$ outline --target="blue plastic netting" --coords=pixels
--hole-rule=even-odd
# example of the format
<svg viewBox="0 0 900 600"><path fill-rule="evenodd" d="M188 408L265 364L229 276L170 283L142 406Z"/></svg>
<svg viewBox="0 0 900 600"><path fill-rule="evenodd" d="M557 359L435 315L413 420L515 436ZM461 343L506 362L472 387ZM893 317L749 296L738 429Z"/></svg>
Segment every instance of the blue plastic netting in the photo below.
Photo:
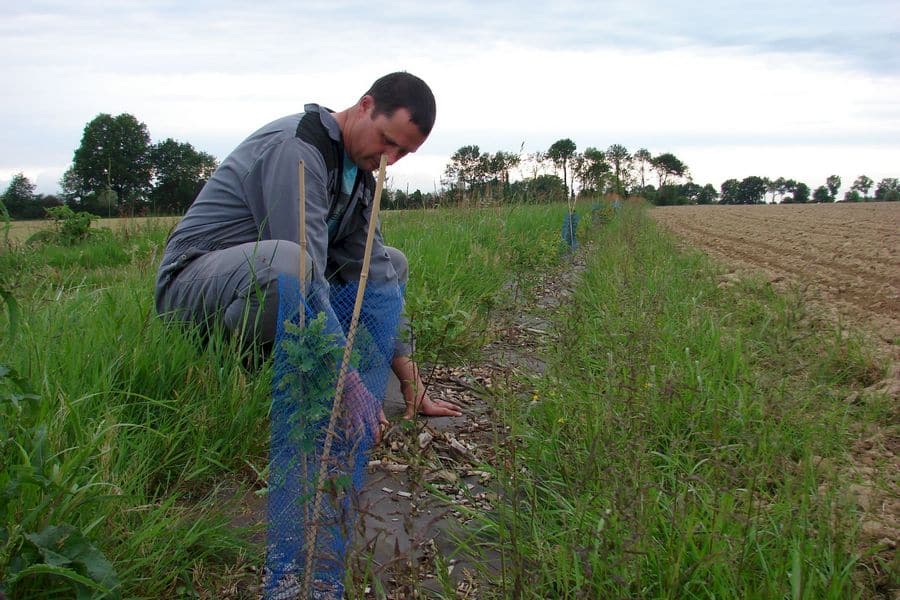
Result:
<svg viewBox="0 0 900 600"><path fill-rule="evenodd" d="M384 397L402 303L400 286L371 283L367 286L352 349L351 359L332 435L327 432L334 402L335 391L359 283L335 285L310 284L305 303L301 303L298 279L284 276L279 278L279 316L274 359L275 367L270 420L271 432L265 596L270 599L301 598L310 555L308 598L342 598L347 556L355 523L355 497L361 489ZM300 323L300 306L305 309L303 327Z"/></svg>
<svg viewBox="0 0 900 600"><path fill-rule="evenodd" d="M566 245L568 250L574 251L578 248L577 233L577 227L580 217L578 213L568 212L564 217L562 229L562 240Z"/></svg>

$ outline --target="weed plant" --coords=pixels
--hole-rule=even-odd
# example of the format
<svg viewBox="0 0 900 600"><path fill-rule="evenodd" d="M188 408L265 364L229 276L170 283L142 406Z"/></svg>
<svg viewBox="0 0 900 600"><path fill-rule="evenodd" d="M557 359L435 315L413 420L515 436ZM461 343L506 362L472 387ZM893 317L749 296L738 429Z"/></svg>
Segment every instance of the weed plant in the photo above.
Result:
<svg viewBox="0 0 900 600"><path fill-rule="evenodd" d="M497 596L522 598L845 598L865 595L853 578L857 564L855 507L843 482L823 465L844 462L853 424L863 417L845 399L850 390L870 385L883 372L862 341L817 323L797 296L776 294L766 281L749 279L730 286L720 280L717 269L699 254L684 254L636 208L629 207L599 229L586 271L570 305L557 319L546 376L534 381L534 396L509 398L504 419L512 435L501 446L503 504L483 518L479 543L498 551L504 560Z"/></svg>

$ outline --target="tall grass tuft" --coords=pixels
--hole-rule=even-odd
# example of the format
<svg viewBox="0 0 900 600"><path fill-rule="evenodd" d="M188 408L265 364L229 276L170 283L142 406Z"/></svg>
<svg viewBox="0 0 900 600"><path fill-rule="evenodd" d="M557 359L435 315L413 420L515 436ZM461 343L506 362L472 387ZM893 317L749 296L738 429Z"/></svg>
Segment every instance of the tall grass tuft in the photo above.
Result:
<svg viewBox="0 0 900 600"><path fill-rule="evenodd" d="M0 515L0 578L9 597L65 597L65 589L73 594L96 593L112 580L117 582L109 597L165 597L194 585L194 572L234 563L249 543L231 525L228 511L216 505L220 484L241 478L251 465L264 465L268 436L266 421L269 398L268 370L248 371L241 353L220 335L207 340L157 320L152 305L152 287L162 232L150 230L103 236L69 248L28 246L3 259L19 269L2 273L5 286L18 298L19 314L16 336L3 344L0 359L6 374L0 393L4 395L3 426L11 435L2 447L4 493ZM90 564L76 560L50 559L40 543L62 533L108 560L117 579L96 580Z"/></svg>
<svg viewBox="0 0 900 600"><path fill-rule="evenodd" d="M469 208L391 212L384 214L383 230L388 243L402 249L409 259L412 271L407 297L407 308L418 350L418 358L431 362L457 361L475 356L494 328L491 321L498 313L497 308L508 305L517 295L526 293L538 272L560 260L559 227L565 212L565 205L512 205L492 208Z"/></svg>

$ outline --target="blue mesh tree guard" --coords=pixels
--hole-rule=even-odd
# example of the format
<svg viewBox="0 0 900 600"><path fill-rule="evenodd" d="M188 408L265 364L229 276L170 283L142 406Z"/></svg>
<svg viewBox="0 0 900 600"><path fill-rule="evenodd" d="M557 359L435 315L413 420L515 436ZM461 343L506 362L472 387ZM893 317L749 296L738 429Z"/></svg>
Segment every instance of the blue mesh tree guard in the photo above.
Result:
<svg viewBox="0 0 900 600"><path fill-rule="evenodd" d="M351 355L333 428L329 428L344 349L359 284L323 285L312 284L303 303L297 278L279 277L279 316L275 352L270 425L271 429L265 598L301 598L308 583L307 598L342 598L348 553L356 518L354 500L361 489L384 398L402 304L402 291L398 285L367 284Z"/></svg>
<svg viewBox="0 0 900 600"><path fill-rule="evenodd" d="M580 219L579 214L574 212L567 212L563 220L562 233L562 240L566 245L568 250L574 252L578 246L577 235L576 237L578 223Z"/></svg>

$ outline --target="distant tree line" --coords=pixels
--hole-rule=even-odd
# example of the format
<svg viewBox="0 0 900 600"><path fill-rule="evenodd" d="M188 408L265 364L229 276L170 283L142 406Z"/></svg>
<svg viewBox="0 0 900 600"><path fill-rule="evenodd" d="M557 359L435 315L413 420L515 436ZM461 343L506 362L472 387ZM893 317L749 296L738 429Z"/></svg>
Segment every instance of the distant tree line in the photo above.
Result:
<svg viewBox="0 0 900 600"><path fill-rule="evenodd" d="M564 138L553 143L547 150L525 154L504 152L482 153L477 145L464 146L452 155L443 175L444 198L450 202L508 200L521 200L533 202L552 202L580 195L591 196L614 193L619 196L640 195L660 204L709 203L716 201L718 194L712 185L699 186L691 181L688 167L672 153L664 153L654 156L644 147L632 154L622 144L613 144L604 150L590 146L580 153L572 139ZM508 172L516 167L525 177L512 183Z"/></svg>
<svg viewBox="0 0 900 600"><path fill-rule="evenodd" d="M720 200L721 204L753 204L765 202L768 193L770 202L787 203L804 203L809 202L824 203L837 201L837 195L842 183L840 176L832 175L827 178L825 183L813 190L805 183L781 177L774 179L755 176L748 177L741 181L730 179L722 183ZM843 202L856 202L868 200L879 201L900 201L900 183L897 178L883 178L876 187L874 195L870 197L869 193L875 183L869 176L861 175L855 180L850 189L844 195Z"/></svg>
<svg viewBox="0 0 900 600"><path fill-rule="evenodd" d="M669 151L654 156L644 147L632 153L622 144L613 144L604 150L589 146L581 153L572 139L562 138L544 150L530 153L504 151L482 152L478 145L463 145L449 159L438 187L432 192L386 189L385 208L425 208L442 204L513 202L555 202L578 196L616 195L620 197L640 196L658 205L697 204L734 204L835 202L842 178L834 174L814 190L804 183L782 177L774 179L758 176L725 180L717 190L712 184L694 183L687 165ZM35 194L35 187L21 172L15 175L1 198L9 217L20 219L44 217L46 209L64 204L76 211L88 211L101 216L148 214L183 214L217 166L215 157L171 138L152 144L147 126L128 113L118 115L100 114L87 124L71 165L60 180L61 196ZM900 183L897 178L885 178L876 184L869 176L859 175L842 201L900 200ZM510 174L515 168L523 176L514 181Z"/></svg>
<svg viewBox="0 0 900 600"><path fill-rule="evenodd" d="M717 189L710 183L701 185L693 181L688 166L672 153L666 152L655 156L643 147L631 154L622 144L611 144L606 150L590 147L579 153L572 139L564 138L553 143L547 150L526 154L501 151L494 153L482 152L477 145L463 146L451 156L443 174L441 194L430 194L421 198L426 204L462 202L524 201L539 202L556 201L579 195L591 196L615 194L621 197L641 196L658 205L694 204L756 204L768 201L788 203L817 202L834 202L842 183L838 175L829 176L825 183L814 190L804 183L781 177L774 179L752 175L742 180L728 179ZM900 200L900 187L896 178L884 178L876 186L871 178L861 174L844 196L843 201ZM511 183L509 172L516 167L524 177ZM400 194L400 202L407 202L410 194ZM874 185L875 194L868 196Z"/></svg>
<svg viewBox="0 0 900 600"><path fill-rule="evenodd" d="M13 219L38 219L47 216L46 210L55 207L61 206L63 202L61 198L55 195L35 194L35 185L21 171L13 176L7 188L0 199L3 203L0 207L0 216L5 212L7 216Z"/></svg>
<svg viewBox="0 0 900 600"><path fill-rule="evenodd" d="M161 214L183 214L217 166L217 160L211 155L197 150L190 144L169 138L152 144L147 126L132 115L125 113L116 116L102 113L86 124L79 147L75 150L72 163L60 180L61 196L45 196L34 193L36 187L21 173L16 174L1 199L10 217L20 219L45 217L45 208L65 204L75 211L86 211L102 216Z"/></svg>

